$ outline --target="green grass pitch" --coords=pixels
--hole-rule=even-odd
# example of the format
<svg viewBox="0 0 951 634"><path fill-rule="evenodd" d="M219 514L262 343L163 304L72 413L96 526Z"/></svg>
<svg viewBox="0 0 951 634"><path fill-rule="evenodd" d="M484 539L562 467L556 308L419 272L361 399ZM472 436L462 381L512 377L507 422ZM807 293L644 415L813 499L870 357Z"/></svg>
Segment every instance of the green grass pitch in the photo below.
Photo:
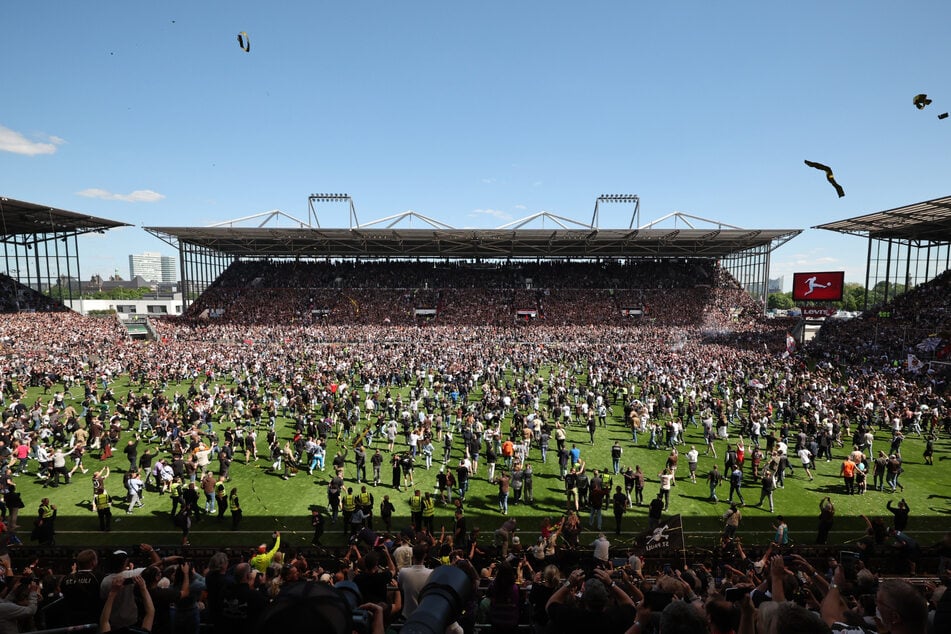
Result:
<svg viewBox="0 0 951 634"><path fill-rule="evenodd" d="M807 480L795 456L791 460L796 471L774 495L776 512L750 506L759 500L759 488L746 469L745 506L739 533L747 543L768 543L776 515L785 515L796 544L814 544L820 498L831 495L838 511L830 542L847 543L860 537L866 525L859 515L891 517L885 502L905 498L912 510L908 531L924 546L936 543L951 526L951 495L948 491L949 439L942 437L935 445L935 465L929 466L922 461L923 442L911 435L903 445L905 492L892 494L869 490L865 495L845 496L838 469L849 447L833 449L834 461L818 463L813 482ZM127 462L118 445L111 460L100 462L97 452L89 452L84 460L90 474L76 473L69 485L45 489L35 477L25 474L16 480L26 506L21 512L19 536L26 542L40 499L47 495L58 508L57 545L107 545L136 543L179 544L181 531L171 523L169 497L150 492L144 496L145 507L126 515L121 478ZM231 532L229 515L221 525L211 518L193 524L190 540L194 546L245 545L263 542L273 530L281 530L286 542L302 546L311 544L310 509L315 505L326 511L330 461L339 446L334 438L328 440L327 471L309 476L305 470L286 481L268 471L270 464L262 433L258 438L261 460L245 466L242 453L236 454L230 486L239 487L244 516L239 532ZM701 451L697 484L689 482L685 457L681 458L677 484L672 492L669 513L682 513L687 543L702 547L713 544L722 527L721 516L726 509L727 482L720 486L720 504L709 503L705 475L716 462L722 471L725 440L717 443L718 458L704 457L701 430L689 425L682 454L693 444ZM624 448L622 466L639 464L649 479L645 489L645 504L659 491L658 478L669 451L646 449L647 437L641 434L636 447L622 421L622 405L615 403L607 428L598 428L593 445L585 429L577 425L569 428L567 442L579 446L588 469L611 470L610 446L618 439ZM510 515L519 519L520 530L532 541L543 517L557 520L565 510L564 486L559 478L553 438L547 464L542 464L538 450L533 448L529 458L535 470L535 504L510 506ZM497 506L497 487L487 483L484 463L472 482L465 506L470 528L477 526L489 534L504 520ZM91 472L108 463L113 474L105 484L116 500L112 533L99 533L96 513L91 510ZM373 487L377 511L383 495L389 495L396 507L394 530L409 523L409 492L392 489L389 462L385 459L381 486ZM603 527L614 543L629 543L647 527L646 506L631 508L624 517L622 538L613 538L614 518L610 511L604 513ZM433 491L439 462L434 456L434 468L428 471L417 461L416 484L422 491ZM435 526L452 530L452 507L437 506ZM335 527L328 523L324 543L345 543L340 520ZM282 442L293 435L293 421L279 417L277 427ZM588 524L588 514L582 511L582 543L589 543L597 534ZM126 376L111 385L118 399L123 400L130 387ZM355 470L350 451L345 474L347 485L355 485ZM49 399L40 388L30 388L24 402L32 404L36 398ZM166 394L185 393L189 384L170 385ZM451 464L455 467L462 453L458 434ZM885 447L887 432L876 432L876 445ZM72 388L78 410L81 387ZM401 433L397 439L397 451L406 447ZM377 437L372 447L385 448ZM435 456L442 457L442 448L437 444ZM481 395L475 391L469 398L478 399Z"/></svg>

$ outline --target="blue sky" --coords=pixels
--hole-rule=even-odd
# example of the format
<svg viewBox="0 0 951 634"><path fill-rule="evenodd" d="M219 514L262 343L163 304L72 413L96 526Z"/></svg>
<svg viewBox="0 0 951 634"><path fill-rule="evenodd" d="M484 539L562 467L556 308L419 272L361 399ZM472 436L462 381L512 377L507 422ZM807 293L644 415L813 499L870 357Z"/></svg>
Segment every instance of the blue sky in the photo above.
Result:
<svg viewBox="0 0 951 634"><path fill-rule="evenodd" d="M139 2L102 0L95 2L7 2L0 4L0 81L5 95L0 110L0 195L124 221L136 226L81 240L82 275L128 273L128 253L149 251L177 254L140 228L155 225L204 225L276 209L306 219L308 193L345 191L353 196L361 223L411 209L458 227L493 227L543 210L588 222L598 193L639 194L642 224L677 210L747 228L800 228L949 194L951 121L935 117L950 109L951 2L695 2L423 1ZM864 282L865 240L823 231L807 231L773 254L772 275L785 275L787 289L795 270L846 270L846 282ZM821 173L803 165L804 158L831 165L847 194L840 200ZM627 227L631 209L610 205L601 211L601 227ZM346 207L326 205L319 209L323 227L349 226ZM924 91L935 103L918 112L911 99ZM250 34L251 52L242 51L235 36L242 30Z"/></svg>

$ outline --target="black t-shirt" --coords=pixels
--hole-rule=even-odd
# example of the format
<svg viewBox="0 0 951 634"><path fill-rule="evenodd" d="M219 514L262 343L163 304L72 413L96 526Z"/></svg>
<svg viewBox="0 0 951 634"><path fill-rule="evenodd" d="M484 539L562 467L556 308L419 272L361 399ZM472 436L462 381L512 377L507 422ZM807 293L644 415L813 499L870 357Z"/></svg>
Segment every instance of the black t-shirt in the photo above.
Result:
<svg viewBox="0 0 951 634"><path fill-rule="evenodd" d="M613 509L615 514L623 514L626 508L627 502L627 496L622 493L615 493L613 497Z"/></svg>
<svg viewBox="0 0 951 634"><path fill-rule="evenodd" d="M79 624L98 623L102 605L100 598L100 580L93 572L86 570L66 575L61 583L61 587L68 623L75 625Z"/></svg>
<svg viewBox="0 0 951 634"><path fill-rule="evenodd" d="M387 588L392 578L392 573L388 570L377 570L379 571L368 573L361 572L355 576L354 581L359 588L364 602L381 603L388 603Z"/></svg>
<svg viewBox="0 0 951 634"><path fill-rule="evenodd" d="M220 623L216 623L216 629L229 632L229 634L251 634L256 631L256 622L267 606L268 602L267 598L262 592L251 588L245 583L241 583L229 587L225 590Z"/></svg>

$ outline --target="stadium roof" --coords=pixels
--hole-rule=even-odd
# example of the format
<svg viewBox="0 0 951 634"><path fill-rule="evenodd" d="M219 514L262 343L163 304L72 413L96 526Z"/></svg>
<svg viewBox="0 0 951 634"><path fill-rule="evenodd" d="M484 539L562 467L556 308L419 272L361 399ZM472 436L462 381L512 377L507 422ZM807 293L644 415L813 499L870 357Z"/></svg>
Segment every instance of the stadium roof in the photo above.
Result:
<svg viewBox="0 0 951 634"><path fill-rule="evenodd" d="M951 197L944 197L897 208L824 224L813 227L849 234L865 236L876 239L903 239L916 241L951 242Z"/></svg>
<svg viewBox="0 0 951 634"><path fill-rule="evenodd" d="M0 196L0 236L4 237L55 233L80 234L105 230L130 225L123 223L38 204L21 201Z"/></svg>
<svg viewBox="0 0 951 634"><path fill-rule="evenodd" d="M147 231L176 247L183 243L238 257L449 258L457 259L484 258L494 259L565 258L690 257L719 258L757 247L772 250L799 234L801 230L781 230L722 228L565 229L476 229L430 228L426 229L355 227L351 229L234 227L146 227Z"/></svg>

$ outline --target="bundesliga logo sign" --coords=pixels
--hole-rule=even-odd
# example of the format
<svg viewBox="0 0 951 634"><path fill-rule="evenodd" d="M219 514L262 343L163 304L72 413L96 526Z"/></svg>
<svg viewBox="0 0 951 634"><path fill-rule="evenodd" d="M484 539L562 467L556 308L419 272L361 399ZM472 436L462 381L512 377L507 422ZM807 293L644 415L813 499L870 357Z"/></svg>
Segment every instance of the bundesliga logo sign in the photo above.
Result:
<svg viewBox="0 0 951 634"><path fill-rule="evenodd" d="M794 273L792 297L794 301L838 301L842 299L844 286L844 272L838 271L836 272L826 272Z"/></svg>

